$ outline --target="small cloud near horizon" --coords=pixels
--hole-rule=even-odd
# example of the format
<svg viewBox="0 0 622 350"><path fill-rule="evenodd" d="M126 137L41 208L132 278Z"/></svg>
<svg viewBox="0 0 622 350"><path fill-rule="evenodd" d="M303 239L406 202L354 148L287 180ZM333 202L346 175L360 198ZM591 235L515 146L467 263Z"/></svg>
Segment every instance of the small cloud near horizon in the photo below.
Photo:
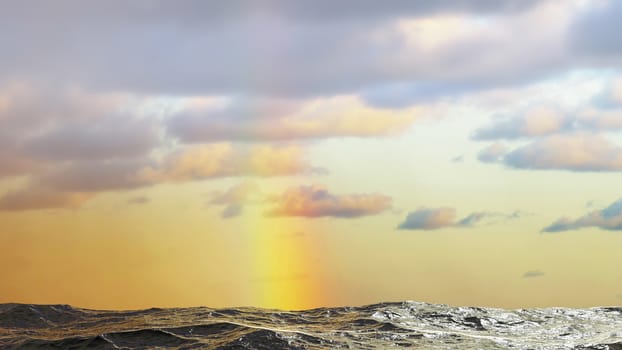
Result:
<svg viewBox="0 0 622 350"><path fill-rule="evenodd" d="M497 212L485 211L473 212L457 220L456 209L451 207L445 207L431 208L423 207L408 214L403 222L398 225L397 229L404 230L433 230L452 227L463 228L472 227L487 221L490 222L494 219L509 220L521 217L528 214L519 211L515 211L509 214Z"/></svg>
<svg viewBox="0 0 622 350"><path fill-rule="evenodd" d="M247 181L233 186L225 191L214 191L207 195L211 197L209 205L224 206L221 212L221 217L224 219L234 218L242 214L244 206L252 202L257 202L263 195L258 185L254 182Z"/></svg>
<svg viewBox="0 0 622 350"><path fill-rule="evenodd" d="M543 271L539 270L529 270L522 275L523 278L534 278L544 276L545 274Z"/></svg>
<svg viewBox="0 0 622 350"><path fill-rule="evenodd" d="M134 205L141 205L150 202L150 198L146 196L136 196L138 197L133 197L128 199L126 202L127 204Z"/></svg>
<svg viewBox="0 0 622 350"><path fill-rule="evenodd" d="M603 209L592 211L580 217L575 219L568 217L562 217L542 229L541 232L546 233L554 233L573 230L577 230L583 228L592 227L599 228L603 230L614 231L618 231L622 230L622 199L619 199Z"/></svg>

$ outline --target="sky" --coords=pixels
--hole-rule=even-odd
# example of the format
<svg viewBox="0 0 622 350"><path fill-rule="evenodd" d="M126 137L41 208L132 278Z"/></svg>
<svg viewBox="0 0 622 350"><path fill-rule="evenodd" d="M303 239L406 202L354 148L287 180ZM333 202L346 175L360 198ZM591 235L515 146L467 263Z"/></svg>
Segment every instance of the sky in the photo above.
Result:
<svg viewBox="0 0 622 350"><path fill-rule="evenodd" d="M622 2L601 0L318 1L252 0L209 1L117 0L94 2L67 0L45 2L0 0L0 225L0 302L63 304L99 309L202 306L217 307L247 306L296 309L408 300L447 304L512 308L560 306L581 307L622 304L622 71Z"/></svg>

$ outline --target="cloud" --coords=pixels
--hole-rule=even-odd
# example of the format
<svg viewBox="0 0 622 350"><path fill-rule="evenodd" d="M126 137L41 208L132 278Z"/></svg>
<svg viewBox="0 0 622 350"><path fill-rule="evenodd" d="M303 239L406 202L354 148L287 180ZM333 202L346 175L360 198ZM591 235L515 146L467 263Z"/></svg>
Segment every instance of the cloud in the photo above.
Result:
<svg viewBox="0 0 622 350"><path fill-rule="evenodd" d="M514 168L529 169L552 169L576 171L618 171L622 169L622 148L612 143L607 139L598 135L586 133L554 135L537 140L527 145L517 148L506 154L502 161L506 165Z"/></svg>
<svg viewBox="0 0 622 350"><path fill-rule="evenodd" d="M619 19L622 14L622 5L617 1L606 1L604 2L597 2L597 6L590 8L576 17L569 29L568 34L569 45L573 49L575 54L580 54L585 55L598 63L608 63L608 59L618 58L622 51L622 39L611 33L618 33L622 28Z"/></svg>
<svg viewBox="0 0 622 350"><path fill-rule="evenodd" d="M574 222L571 218L565 217L561 218L560 218L548 226L542 229L541 231L550 233L561 232L575 229L578 227L575 227Z"/></svg>
<svg viewBox="0 0 622 350"><path fill-rule="evenodd" d="M35 177L33 181L47 187L63 191L76 192L100 192L132 189L155 184L151 179L145 178L142 174L143 169L148 168L150 163L140 160L122 160L100 161L84 161L67 163L51 169Z"/></svg>
<svg viewBox="0 0 622 350"><path fill-rule="evenodd" d="M150 198L146 196L136 196L138 197L133 197L128 199L126 202L127 204L134 205L141 205L146 204L150 202Z"/></svg>
<svg viewBox="0 0 622 350"><path fill-rule="evenodd" d="M618 107L622 107L622 78L618 77L609 81L607 85L603 88L601 92L594 97L592 101L596 107L603 109L610 109Z"/></svg>
<svg viewBox="0 0 622 350"><path fill-rule="evenodd" d="M44 206L73 207L82 202L71 198L82 198L71 194L78 193L87 193L91 197L103 192L131 190L166 183L178 183L228 177L260 177L310 175L322 175L328 173L325 169L311 166L307 161L304 149L296 145L275 145L257 144L249 147L227 143L185 147L164 155L159 159L145 156L130 158L94 159L83 159L79 156L77 160L50 162L36 162L27 158L21 159L13 155L7 155L5 162L0 163L0 176L27 175L29 190L7 193L3 198L6 208L19 206L21 208ZM33 195L42 188L47 190L40 195ZM34 204L38 199L42 201L40 205ZM0 152L0 160L4 160L3 153ZM233 207L226 212L235 213ZM26 202L31 204L12 204Z"/></svg>
<svg viewBox="0 0 622 350"><path fill-rule="evenodd" d="M526 272L521 276L524 278L532 278L541 277L545 275L545 273L540 270L531 270Z"/></svg>
<svg viewBox="0 0 622 350"><path fill-rule="evenodd" d="M243 207L244 206L235 204L231 204L226 206L223 210L221 214L221 217L226 219L236 217L242 214Z"/></svg>
<svg viewBox="0 0 622 350"><path fill-rule="evenodd" d="M314 218L323 217L352 218L379 214L391 208L392 199L388 196L379 194L355 194L339 195L330 193L327 189L321 186L313 185L288 188L282 195L273 196L268 201L274 206L265 213L269 216L294 216Z"/></svg>
<svg viewBox="0 0 622 350"><path fill-rule="evenodd" d="M128 110L121 111L132 100L125 94L88 94L81 89L59 87L53 88L31 84L14 82L0 86L0 176L14 176L38 173L52 167L57 167L60 161L75 160L118 159L144 156L158 146L157 120L137 117Z"/></svg>
<svg viewBox="0 0 622 350"><path fill-rule="evenodd" d="M608 86L605 91L598 94L586 105L577 108L572 112L564 111L559 107L553 107L548 104L531 106L527 111L511 117L497 117L487 126L477 129L472 136L473 140L512 140L523 139L532 140L549 136L613 131L622 129L621 109L615 108L611 101L605 103L603 95L609 96L614 94L612 86Z"/></svg>
<svg viewBox="0 0 622 350"><path fill-rule="evenodd" d="M506 147L502 144L498 142L495 142L482 150L478 153L477 157L481 162L488 163L492 163L499 162L503 157L507 151Z"/></svg>
<svg viewBox="0 0 622 350"><path fill-rule="evenodd" d="M87 6L75 0L64 0L53 6L42 6L36 14L26 4L8 4L0 15L1 31L18 35L0 48L0 56L7 57L0 66L0 78L55 82L66 81L97 91L130 91L137 94L184 95L208 94L212 95L257 94L276 96L324 96L339 93L355 93L380 85L419 81L438 86L452 82L468 86L480 84L484 81L514 81L558 70L564 25L572 15L570 5L557 5L557 12L547 13L546 5L554 2L527 0L494 1L490 0L415 2L399 0L388 5L370 1L357 2L347 1L322 5L310 0L292 3L285 1L231 1L219 5L197 1L186 1L183 6L172 6L164 1L150 1L147 5L110 1L103 5ZM455 31L437 25L448 19L466 19ZM421 30L402 30L400 22L406 20L417 21ZM482 26L480 15L486 15L487 26ZM522 40L510 40L520 31ZM429 41L438 43L430 48Z"/></svg>
<svg viewBox="0 0 622 350"><path fill-rule="evenodd" d="M610 105L603 109L598 109L593 107L584 109L579 112L576 121L575 120L576 129L590 131L616 131L622 129L622 118L619 117L622 115L622 109L614 108Z"/></svg>
<svg viewBox="0 0 622 350"><path fill-rule="evenodd" d="M168 155L160 166L143 169L141 177L155 183L164 182L181 182L213 178L237 176L281 176L311 174L322 171L309 165L305 159L304 151L300 146L292 145L256 145L248 147L238 146L228 143L218 143L195 146L189 146Z"/></svg>
<svg viewBox="0 0 622 350"><path fill-rule="evenodd" d="M101 192L110 191L127 190L151 185L154 184L141 176L141 170L149 164L139 160L129 160L125 159L105 161L99 160L62 163L55 166L50 166L33 174L30 178L26 188L10 191L0 198L0 209L7 210L20 210L54 208L77 208L88 199L92 198Z"/></svg>
<svg viewBox="0 0 622 350"><path fill-rule="evenodd" d="M9 130L14 134L18 133L24 137L37 136L55 130L60 126L81 124L85 126L90 122L98 123L109 118L134 118L125 107L129 105L143 102L140 98L133 98L129 93L115 92L92 92L79 87L61 84L49 84L36 81L22 80L12 80L0 84L0 123L4 131Z"/></svg>
<svg viewBox="0 0 622 350"><path fill-rule="evenodd" d="M604 83L604 89L593 98L588 98L571 112L565 111L560 107L551 107L547 104L534 105L516 116L503 118L495 118L490 125L477 129L471 137L475 140L495 140L495 142L484 149L478 154L478 160L487 163L500 163L512 168L542 170L564 170L581 172L594 171L618 171L622 169L622 148L608 139L606 134L622 130L621 108L608 102L604 104L602 96L606 96L610 99L617 99L622 90L618 91L622 85L615 78ZM496 140L528 142L508 150L505 145Z"/></svg>
<svg viewBox="0 0 622 350"><path fill-rule="evenodd" d="M60 163L33 174L30 178L30 190L18 193L20 198L27 195L30 202L34 202L38 198L42 198L42 205L49 206L56 202L59 207L66 207L63 200L51 200L52 195L46 196L35 196L28 194L40 188L50 189L55 199L62 193L88 193L92 196L102 192L128 190L165 183L172 183L195 181L215 178L249 176L265 177L325 174L326 170L312 166L307 163L304 151L299 145L280 145L258 144L250 146L236 145L227 143L189 146L167 154L160 160L145 158L98 160L79 160ZM15 202L18 194L7 194L7 201ZM233 207L226 211L231 214L236 212Z"/></svg>
<svg viewBox="0 0 622 350"><path fill-rule="evenodd" d="M479 212L474 212L460 219L456 219L456 209L449 207L428 208L423 207L408 214L403 222L399 224L397 228L403 230L433 230L451 227L472 227L485 221L489 221L495 219L505 220L514 219L526 214L518 211L509 214L483 211Z"/></svg>
<svg viewBox="0 0 622 350"><path fill-rule="evenodd" d="M399 229L408 230L416 230L420 229L425 230L432 230L455 225L456 212L454 208L446 207L441 207L439 208L422 208L409 213L406 218L398 227Z"/></svg>
<svg viewBox="0 0 622 350"><path fill-rule="evenodd" d="M550 135L572 127L571 122L558 108L552 107L538 106L530 109L518 117L504 118L497 120L490 126L478 129L474 132L473 139L478 140L517 139L517 138Z"/></svg>
<svg viewBox="0 0 622 350"><path fill-rule="evenodd" d="M14 150L4 150L0 149L0 178L14 176L23 175L40 168L41 165L36 162L32 159L22 158L18 156L18 152Z"/></svg>
<svg viewBox="0 0 622 350"><path fill-rule="evenodd" d="M620 199L601 210L592 211L581 217L574 219L567 217L560 218L548 226L542 229L542 232L551 233L575 230L588 227L596 227L604 230L615 231L622 230L622 199Z"/></svg>
<svg viewBox="0 0 622 350"><path fill-rule="evenodd" d="M253 182L244 182L233 186L224 191L215 191L209 194L210 198L209 205L224 206L220 216L225 219L236 217L242 214L244 207L249 204L262 204L270 207L264 212L268 216L295 216L312 218L325 217L351 218L378 214L391 208L391 198L380 194L360 194L338 195L332 194L324 187L316 185L292 187L287 189L281 194L270 195L262 192L257 184Z"/></svg>
<svg viewBox="0 0 622 350"><path fill-rule="evenodd" d="M99 26L110 20L116 24L122 24L131 19L148 23L168 20L174 23L200 24L206 21L213 22L244 20L251 16L268 15L279 18L293 18L297 20L315 21L320 23L351 19L383 19L398 16L424 16L437 13L459 13L492 14L502 12L522 11L537 4L538 0L438 0L434 2L414 2L406 0L396 0L389 7L372 0L346 0L333 4L319 4L311 0L305 0L292 3L286 0L231 0L224 3L205 2L198 0L187 1L182 8L161 0L151 1L148 6L141 4L127 4L123 1L114 0L88 7L76 0L61 0L57 6L46 6L42 8L48 16L30 13L27 0L24 4L13 4L6 9L11 15L34 16L44 22L54 22L47 17L49 16L70 18L82 24L93 22ZM58 8L61 4L74 10L69 12Z"/></svg>
<svg viewBox="0 0 622 350"><path fill-rule="evenodd" d="M146 155L158 145L158 139L155 121L150 119L136 119L129 116L116 116L99 119L94 121L90 120L73 123L64 123L43 134L37 136L27 141L25 147L27 153L35 158L55 161L60 160L84 160L138 157Z"/></svg>
<svg viewBox="0 0 622 350"><path fill-rule="evenodd" d="M469 227L479 223L483 220L489 218L491 215L491 213L485 212L475 212L463 218L457 222L456 226L463 227Z"/></svg>
<svg viewBox="0 0 622 350"><path fill-rule="evenodd" d="M365 137L397 133L410 125L423 112L415 109L394 110L366 107L356 96L338 96L310 101L304 103L271 99L234 99L223 105L189 106L170 118L167 123L168 133L186 143L194 143L228 141L269 141L311 139L348 136L355 137Z"/></svg>
<svg viewBox="0 0 622 350"><path fill-rule="evenodd" d="M261 201L263 195L257 184L253 182L244 182L233 186L225 191L217 191L210 193L211 200L210 198L209 204L213 205L224 206L224 208L221 213L221 218L231 218L236 217L242 214L244 206L249 203Z"/></svg>
<svg viewBox="0 0 622 350"><path fill-rule="evenodd" d="M286 176L315 174L324 171L310 165L298 140L389 135L408 129L417 118L430 112L429 108L413 107L442 97L453 98L472 91L524 84L574 69L607 66L584 55L567 55L566 38L568 25L580 23L583 9L595 7L567 2L506 0L422 1L399 1L388 5L372 1L320 4L314 1L253 3L237 0L221 4L191 0L178 7L159 0L129 5L116 0L91 6L72 0L61 0L60 4L39 6L36 13L25 3L5 5L0 15L0 31L15 34L0 50L0 124L0 176L25 176L34 186L48 188L55 193L95 193L132 189L164 183L239 176ZM504 138L515 138L514 128L529 136L548 137L556 126L534 117L521 120L509 118L486 132ZM513 153L481 158L518 167L527 165L519 148ZM613 115L584 119L586 124L604 130L618 123ZM211 99L221 101L212 105L196 102ZM588 166L603 167L603 161ZM264 144L285 141L289 144Z"/></svg>
<svg viewBox="0 0 622 350"><path fill-rule="evenodd" d="M94 196L89 193L67 192L56 191L48 188L32 187L27 188L11 191L0 198L0 210L7 211L12 211L35 210L57 208L77 208Z"/></svg>

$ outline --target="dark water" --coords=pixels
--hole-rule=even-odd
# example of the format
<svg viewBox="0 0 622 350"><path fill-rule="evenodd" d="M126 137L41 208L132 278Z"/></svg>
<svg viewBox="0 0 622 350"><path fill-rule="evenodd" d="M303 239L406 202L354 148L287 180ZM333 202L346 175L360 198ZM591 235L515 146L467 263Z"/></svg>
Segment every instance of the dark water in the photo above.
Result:
<svg viewBox="0 0 622 350"><path fill-rule="evenodd" d="M221 309L199 308L167 309L151 309L139 311L97 311L74 308L64 305L51 305L0 304L0 348L5 349L277 349L397 349L404 348L427 349L608 349L622 350L622 308L608 307L584 309L569 309L561 308L509 310L486 308L453 307L415 302L385 303L359 307L325 308L296 312L247 308Z"/></svg>

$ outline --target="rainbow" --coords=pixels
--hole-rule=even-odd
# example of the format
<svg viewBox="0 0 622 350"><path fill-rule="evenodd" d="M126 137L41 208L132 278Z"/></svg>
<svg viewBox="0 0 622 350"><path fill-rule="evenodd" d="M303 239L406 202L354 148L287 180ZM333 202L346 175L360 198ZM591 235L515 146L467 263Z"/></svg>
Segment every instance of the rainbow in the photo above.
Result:
<svg viewBox="0 0 622 350"><path fill-rule="evenodd" d="M242 293L241 298L249 301L252 306L267 308L289 310L298 310L326 306L330 299L328 294L332 289L327 267L323 259L318 259L316 254L323 251L320 246L321 238L308 230L304 223L305 219L295 218L271 218L258 212L243 214L244 226L247 248L248 263L252 287ZM261 66L251 66L241 79L248 79L253 91L260 91L273 84L276 71L265 71ZM285 42L284 38L273 38L266 46L270 48ZM258 130L260 121L251 119L244 122L252 124L251 130ZM258 33L255 38L256 42L265 41L266 37ZM250 112L260 112L255 110L258 106L249 106ZM287 31L277 31L285 36Z"/></svg>
<svg viewBox="0 0 622 350"><path fill-rule="evenodd" d="M311 232L304 231L303 222L298 218L272 218L261 215L248 215L245 219L245 234L247 238L247 246L252 283L252 287L245 291L243 298L250 301L253 306L276 309L291 310L298 310L326 306L329 299L328 293L332 290L327 268L322 259L315 258L311 253L322 252L319 246L321 242L319 237Z"/></svg>

